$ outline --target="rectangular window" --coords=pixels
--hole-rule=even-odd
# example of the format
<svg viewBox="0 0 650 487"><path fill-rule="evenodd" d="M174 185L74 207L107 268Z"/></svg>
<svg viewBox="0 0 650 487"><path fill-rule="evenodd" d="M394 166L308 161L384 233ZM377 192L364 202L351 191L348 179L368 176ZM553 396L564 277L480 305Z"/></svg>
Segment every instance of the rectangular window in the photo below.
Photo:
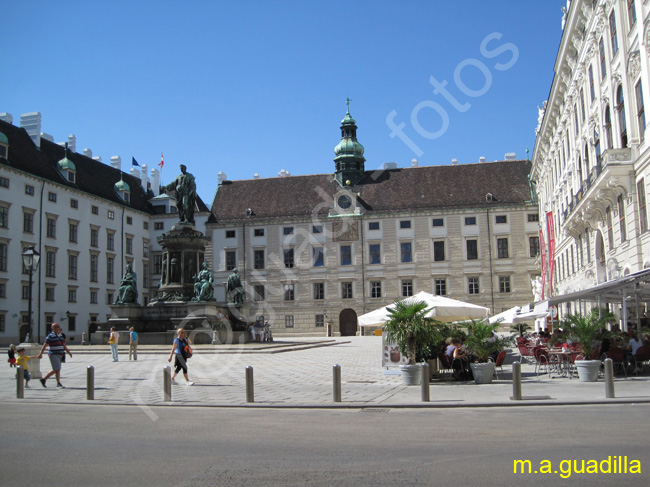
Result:
<svg viewBox="0 0 650 487"><path fill-rule="evenodd" d="M98 215L98 207L93 205L92 207L91 205L91 213L95 215Z"/></svg>
<svg viewBox="0 0 650 487"><path fill-rule="evenodd" d="M125 241L126 245L126 253L129 254L133 254L133 238L131 237L126 237Z"/></svg>
<svg viewBox="0 0 650 487"><path fill-rule="evenodd" d="M373 222L369 222L368 225L368 230L379 230L380 228L379 222L377 221Z"/></svg>
<svg viewBox="0 0 650 487"><path fill-rule="evenodd" d="M287 301L293 301L295 297L294 290L294 284L285 284L284 287L284 300Z"/></svg>
<svg viewBox="0 0 650 487"><path fill-rule="evenodd" d="M313 265L315 267L320 267L324 266L324 252L323 247L313 247L312 249Z"/></svg>
<svg viewBox="0 0 650 487"><path fill-rule="evenodd" d="M29 299L29 297L30 287L27 285L23 285L22 288L22 299L25 300Z"/></svg>
<svg viewBox="0 0 650 487"><path fill-rule="evenodd" d="M609 205L606 209L606 216L607 232L608 238L609 250L612 250L613 248L614 241L613 236L613 232L612 215L611 208Z"/></svg>
<svg viewBox="0 0 650 487"><path fill-rule="evenodd" d="M126 222L128 225L132 225L133 221L132 217L128 216L126 218Z"/></svg>
<svg viewBox="0 0 650 487"><path fill-rule="evenodd" d="M401 293L402 297L408 297L413 296L413 281L410 279L403 279L401 285Z"/></svg>
<svg viewBox="0 0 650 487"><path fill-rule="evenodd" d="M371 281L370 284L370 297L373 298L380 298L382 297L381 288L381 281Z"/></svg>
<svg viewBox="0 0 650 487"><path fill-rule="evenodd" d="M0 177L0 187L9 188L9 179L4 177Z"/></svg>
<svg viewBox="0 0 650 487"><path fill-rule="evenodd" d="M401 221L400 222L400 229L410 229L411 227L411 221L409 220L403 220Z"/></svg>
<svg viewBox="0 0 650 487"><path fill-rule="evenodd" d="M261 302L265 300L265 294L266 296L265 290L265 286L263 285L255 285L254 288L254 301Z"/></svg>
<svg viewBox="0 0 650 487"><path fill-rule="evenodd" d="M114 212L113 210L109 210L108 209L107 214L108 219L114 219Z"/></svg>
<svg viewBox="0 0 650 487"><path fill-rule="evenodd" d="M613 9L609 17L610 36L611 40L612 54L614 57L618 51L618 43L616 35L617 31L616 26L615 11L614 13Z"/></svg>
<svg viewBox="0 0 650 487"><path fill-rule="evenodd" d="M496 215L495 218L495 223L499 224L503 224L507 223L507 215Z"/></svg>
<svg viewBox="0 0 650 487"><path fill-rule="evenodd" d="M644 178L641 178L637 184L637 193L639 209L639 217L640 229L642 233L648 230L647 214L646 209L646 200L645 191Z"/></svg>
<svg viewBox="0 0 650 487"><path fill-rule="evenodd" d="M5 333L6 329L6 317L4 314L0 314L0 333Z"/></svg>
<svg viewBox="0 0 650 487"><path fill-rule="evenodd" d="M323 282L315 282L317 283L313 283L313 299L316 300L321 300L325 299L325 283Z"/></svg>
<svg viewBox="0 0 650 487"><path fill-rule="evenodd" d="M160 254L155 254L153 257L153 274L158 275L162 274L162 255Z"/></svg>
<svg viewBox="0 0 650 487"><path fill-rule="evenodd" d="M69 263L68 267L69 269L68 274L69 272L68 278L72 280L76 280L77 278L78 264L78 259L77 255L69 255Z"/></svg>
<svg viewBox="0 0 650 487"><path fill-rule="evenodd" d="M49 192L48 195L48 200L51 202L56 202L57 200L57 194L52 192Z"/></svg>
<svg viewBox="0 0 650 487"><path fill-rule="evenodd" d="M539 222L539 215L538 213L534 213L532 214L527 214L527 221L530 222Z"/></svg>
<svg viewBox="0 0 650 487"><path fill-rule="evenodd" d="M265 229L263 228L258 228L254 229L254 236L257 237L263 237L265 234Z"/></svg>
<svg viewBox="0 0 650 487"><path fill-rule="evenodd" d="M435 294L441 296L446 296L446 279L442 278L436 278L435 281Z"/></svg>
<svg viewBox="0 0 650 487"><path fill-rule="evenodd" d="M502 293L509 293L511 292L510 281L510 276L499 276L499 292Z"/></svg>
<svg viewBox="0 0 650 487"><path fill-rule="evenodd" d="M34 214L31 212L25 211L23 214L23 232L28 233L33 233L33 228Z"/></svg>
<svg viewBox="0 0 650 487"><path fill-rule="evenodd" d="M352 287L352 282L342 282L341 285L341 295L342 299L351 299L353 298Z"/></svg>
<svg viewBox="0 0 650 487"><path fill-rule="evenodd" d="M0 242L0 271L7 271L7 264L8 248L6 243L2 242Z"/></svg>
<svg viewBox="0 0 650 487"><path fill-rule="evenodd" d="M98 264L99 257L98 255L92 254L91 253L90 260L90 282L98 282L98 270L99 262Z"/></svg>
<svg viewBox="0 0 650 487"><path fill-rule="evenodd" d="M56 237L56 219L54 218L47 218L46 231L46 233L47 237L54 238Z"/></svg>
<svg viewBox="0 0 650 487"><path fill-rule="evenodd" d="M539 236L529 236L529 256L534 258L538 256L540 253L540 247Z"/></svg>
<svg viewBox="0 0 650 487"><path fill-rule="evenodd" d="M352 263L352 259L351 246L349 245L341 245L340 248L340 255L341 263L340 265L344 266L351 265Z"/></svg>
<svg viewBox="0 0 650 487"><path fill-rule="evenodd" d="M107 267L107 283L109 284L113 284L114 282L114 258L109 256L107 256L107 261L106 259Z"/></svg>
<svg viewBox="0 0 650 487"><path fill-rule="evenodd" d="M91 228L90 239L90 245L94 247L98 247L99 243L99 230L94 228Z"/></svg>
<svg viewBox="0 0 650 487"><path fill-rule="evenodd" d="M323 231L323 226L321 225L313 225L312 228L312 233L315 234L321 234Z"/></svg>
<svg viewBox="0 0 650 487"><path fill-rule="evenodd" d="M586 247L587 263L591 263L590 243L590 232L588 228L585 233L585 243Z"/></svg>
<svg viewBox="0 0 650 487"><path fill-rule="evenodd" d="M143 256L144 258L148 258L149 256L149 242L147 241L143 241Z"/></svg>
<svg viewBox="0 0 650 487"><path fill-rule="evenodd" d="M226 250L225 253L225 258L226 270L232 270L237 266L236 257L236 251L234 250Z"/></svg>
<svg viewBox="0 0 650 487"><path fill-rule="evenodd" d="M621 242L625 242L627 240L626 233L626 224L625 209L623 197L622 195L619 195L617 199L619 217L619 221L620 233Z"/></svg>
<svg viewBox="0 0 650 487"><path fill-rule="evenodd" d="M506 238L497 238L497 258L501 259L506 258L508 258L508 239Z"/></svg>
<svg viewBox="0 0 650 487"><path fill-rule="evenodd" d="M263 250L255 250L254 253L254 269L264 269L265 267L265 251Z"/></svg>
<svg viewBox="0 0 650 487"><path fill-rule="evenodd" d="M478 295L479 293L479 277L469 277L468 280L468 294L473 295Z"/></svg>
<svg viewBox="0 0 650 487"><path fill-rule="evenodd" d="M45 300L51 302L55 301L55 288L53 287L48 287L50 286L46 287L45 298Z"/></svg>
<svg viewBox="0 0 650 487"><path fill-rule="evenodd" d="M0 298L6 298L6 285L3 281L1 284L0 282Z"/></svg>
<svg viewBox="0 0 650 487"><path fill-rule="evenodd" d="M466 246L467 260L477 260L478 258L478 242L476 239L466 240Z"/></svg>
<svg viewBox="0 0 650 487"><path fill-rule="evenodd" d="M143 265L143 286L145 289L149 287L149 265L145 263ZM146 295L145 298L146 300Z"/></svg>
<svg viewBox="0 0 650 487"><path fill-rule="evenodd" d="M584 91L582 87L580 90L580 94L581 114L581 118L583 122L586 120L585 115L585 110L584 95Z"/></svg>
<svg viewBox="0 0 650 487"><path fill-rule="evenodd" d="M164 222L154 222L154 230L164 230Z"/></svg>
<svg viewBox="0 0 650 487"><path fill-rule="evenodd" d="M96 291L91 291L90 294L90 304L98 304L98 292Z"/></svg>
<svg viewBox="0 0 650 487"><path fill-rule="evenodd" d="M56 277L56 253L53 251L46 251L46 277Z"/></svg>
<svg viewBox="0 0 650 487"><path fill-rule="evenodd" d="M600 68L601 80L605 80L607 72L606 67L606 62L604 45L604 41L602 37L601 37L599 41L599 50L600 64Z"/></svg>
<svg viewBox="0 0 650 487"><path fill-rule="evenodd" d="M640 138L643 142L644 138L646 125L645 118L643 97L641 80L635 85L635 91L637 110L637 119L639 131Z"/></svg>
<svg viewBox="0 0 650 487"><path fill-rule="evenodd" d="M288 249L284 249L284 262L285 268L293 268L294 266L294 251L293 247Z"/></svg>
<svg viewBox="0 0 650 487"><path fill-rule="evenodd" d="M577 248L579 268L584 266L584 254L582 240L582 235L579 235L578 240Z"/></svg>
<svg viewBox="0 0 650 487"><path fill-rule="evenodd" d="M635 7L634 0L627 0L627 5L628 21L629 27L631 30L636 22L636 11Z"/></svg>
<svg viewBox="0 0 650 487"><path fill-rule="evenodd" d="M590 100L592 104L595 99L595 91L594 82L593 69L591 64L590 63L588 70L588 76L590 88Z"/></svg>
<svg viewBox="0 0 650 487"><path fill-rule="evenodd" d="M464 221L466 226L475 225L476 225L476 217L465 217Z"/></svg>
<svg viewBox="0 0 650 487"><path fill-rule="evenodd" d="M68 302L72 303L76 303L77 299L77 294L76 289L69 289L68 292Z"/></svg>
<svg viewBox="0 0 650 487"><path fill-rule="evenodd" d="M412 246L411 242L403 242L401 243L400 244L400 248L401 262L404 263L408 263L412 262Z"/></svg>
<svg viewBox="0 0 650 487"><path fill-rule="evenodd" d="M236 236L236 231L234 230L226 230L225 234L225 238L235 238Z"/></svg>
<svg viewBox="0 0 650 487"><path fill-rule="evenodd" d="M294 328L294 317L291 315L286 315L285 318L285 328Z"/></svg>
<svg viewBox="0 0 650 487"><path fill-rule="evenodd" d="M370 244L369 247L369 264L380 264L381 262L381 247L379 243L375 243L377 244Z"/></svg>
<svg viewBox="0 0 650 487"><path fill-rule="evenodd" d="M115 295L111 292L107 292L106 297L106 304L109 305L113 304L114 296Z"/></svg>
<svg viewBox="0 0 650 487"><path fill-rule="evenodd" d="M0 206L0 228L8 228L8 208L4 206Z"/></svg>
<svg viewBox="0 0 650 487"><path fill-rule="evenodd" d="M107 249L110 250L115 250L115 234L112 232L107 232Z"/></svg>
<svg viewBox="0 0 650 487"><path fill-rule="evenodd" d="M69 223L69 241L75 243L78 241L78 224L76 223Z"/></svg>
<svg viewBox="0 0 650 487"><path fill-rule="evenodd" d="M292 227L284 227L283 230L283 234L286 235L292 235L294 231L294 228Z"/></svg>
<svg viewBox="0 0 650 487"><path fill-rule="evenodd" d="M315 316L315 327L320 328L320 327L324 327L325 319L324 320L324 315L320 314L316 315Z"/></svg>
<svg viewBox="0 0 650 487"><path fill-rule="evenodd" d="M434 241L433 243L434 257L434 261L444 261L445 259L445 242L443 241Z"/></svg>
<svg viewBox="0 0 650 487"><path fill-rule="evenodd" d="M432 219L432 226L435 227L443 227L444 225L444 219L442 218L436 218Z"/></svg>
<svg viewBox="0 0 650 487"><path fill-rule="evenodd" d="M35 190L34 186L27 184L25 186L25 194L32 196L34 195L34 190Z"/></svg>

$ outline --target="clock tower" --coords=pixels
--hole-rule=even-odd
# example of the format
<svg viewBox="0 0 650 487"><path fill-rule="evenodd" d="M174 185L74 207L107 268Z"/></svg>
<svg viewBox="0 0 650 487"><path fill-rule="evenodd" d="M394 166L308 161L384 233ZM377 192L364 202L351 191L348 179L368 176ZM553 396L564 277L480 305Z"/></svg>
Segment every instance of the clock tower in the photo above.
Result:
<svg viewBox="0 0 650 487"><path fill-rule="evenodd" d="M335 178L339 184L343 187L353 186L360 181L364 174L365 169L364 147L357 141L356 132L357 129L356 122L351 116L349 110L349 104L350 100L348 97L347 102L347 112L344 118L341 122L341 140L334 150L336 156L334 160L336 164Z"/></svg>

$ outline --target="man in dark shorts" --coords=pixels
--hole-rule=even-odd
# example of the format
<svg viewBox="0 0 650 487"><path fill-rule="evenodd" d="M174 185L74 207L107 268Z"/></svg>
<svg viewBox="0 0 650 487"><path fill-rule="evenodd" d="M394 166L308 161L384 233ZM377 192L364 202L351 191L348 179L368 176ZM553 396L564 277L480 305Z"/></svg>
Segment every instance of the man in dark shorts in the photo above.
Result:
<svg viewBox="0 0 650 487"><path fill-rule="evenodd" d="M46 336L43 346L38 356L41 360L46 347L49 347L48 355L51 363L52 369L46 376L40 379L41 384L46 388L46 380L53 375L56 375L57 387L60 388L64 388L60 381L60 374L61 364L66 352L72 357L72 354L65 344L65 335L63 335L60 325L57 323L52 323L51 328L52 331Z"/></svg>

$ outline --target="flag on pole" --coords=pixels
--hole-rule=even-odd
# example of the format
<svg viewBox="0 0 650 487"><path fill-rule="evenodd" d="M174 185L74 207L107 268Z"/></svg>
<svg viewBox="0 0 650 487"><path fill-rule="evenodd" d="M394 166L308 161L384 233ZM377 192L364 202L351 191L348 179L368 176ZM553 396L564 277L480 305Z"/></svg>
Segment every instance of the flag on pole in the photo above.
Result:
<svg viewBox="0 0 650 487"><path fill-rule="evenodd" d="M132 157L132 166L138 166L139 168L139 165L137 161L136 161L134 157Z"/></svg>
<svg viewBox="0 0 650 487"><path fill-rule="evenodd" d="M163 153L161 153L161 160L159 164L158 164L160 168L161 169L162 169L164 165L164 162Z"/></svg>

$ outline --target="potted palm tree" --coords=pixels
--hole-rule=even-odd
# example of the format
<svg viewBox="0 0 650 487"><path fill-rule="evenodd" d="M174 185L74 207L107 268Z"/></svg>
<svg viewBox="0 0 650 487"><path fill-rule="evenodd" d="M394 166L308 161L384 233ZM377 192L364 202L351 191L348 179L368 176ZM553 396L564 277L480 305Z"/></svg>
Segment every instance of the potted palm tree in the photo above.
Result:
<svg viewBox="0 0 650 487"><path fill-rule="evenodd" d="M563 321L563 327L567 332L571 340L580 344L581 350L581 358L575 360L575 364L578 371L579 380L585 382L592 382L597 380L601 361L592 359L598 338L604 329L604 325L610 318L612 314L602 314L599 309L594 309L586 316L569 314Z"/></svg>
<svg viewBox="0 0 650 487"><path fill-rule="evenodd" d="M531 328L528 324L522 322L520 323L516 323L511 325L510 330L511 332L518 333L519 337L523 337L523 333L524 333Z"/></svg>
<svg viewBox="0 0 650 487"><path fill-rule="evenodd" d="M487 320L473 320L467 324L468 334L465 344L466 348L473 358L474 362L470 364L474 378L476 384L480 384L491 383L494 375L495 367L495 363L489 359L511 345L512 341L512 337L500 337L495 333L499 323L490 324Z"/></svg>
<svg viewBox="0 0 650 487"><path fill-rule="evenodd" d="M389 318L383 325L383 330L386 334L387 339L395 343L398 347L401 353L407 357L408 364L401 367L403 380L405 385L421 385L421 366L416 364L416 354L418 347L424 344L435 343L439 341L439 332L436 325L438 321L425 317L429 310L425 302L416 300L405 299L405 300L395 302L393 306L388 308Z"/></svg>

